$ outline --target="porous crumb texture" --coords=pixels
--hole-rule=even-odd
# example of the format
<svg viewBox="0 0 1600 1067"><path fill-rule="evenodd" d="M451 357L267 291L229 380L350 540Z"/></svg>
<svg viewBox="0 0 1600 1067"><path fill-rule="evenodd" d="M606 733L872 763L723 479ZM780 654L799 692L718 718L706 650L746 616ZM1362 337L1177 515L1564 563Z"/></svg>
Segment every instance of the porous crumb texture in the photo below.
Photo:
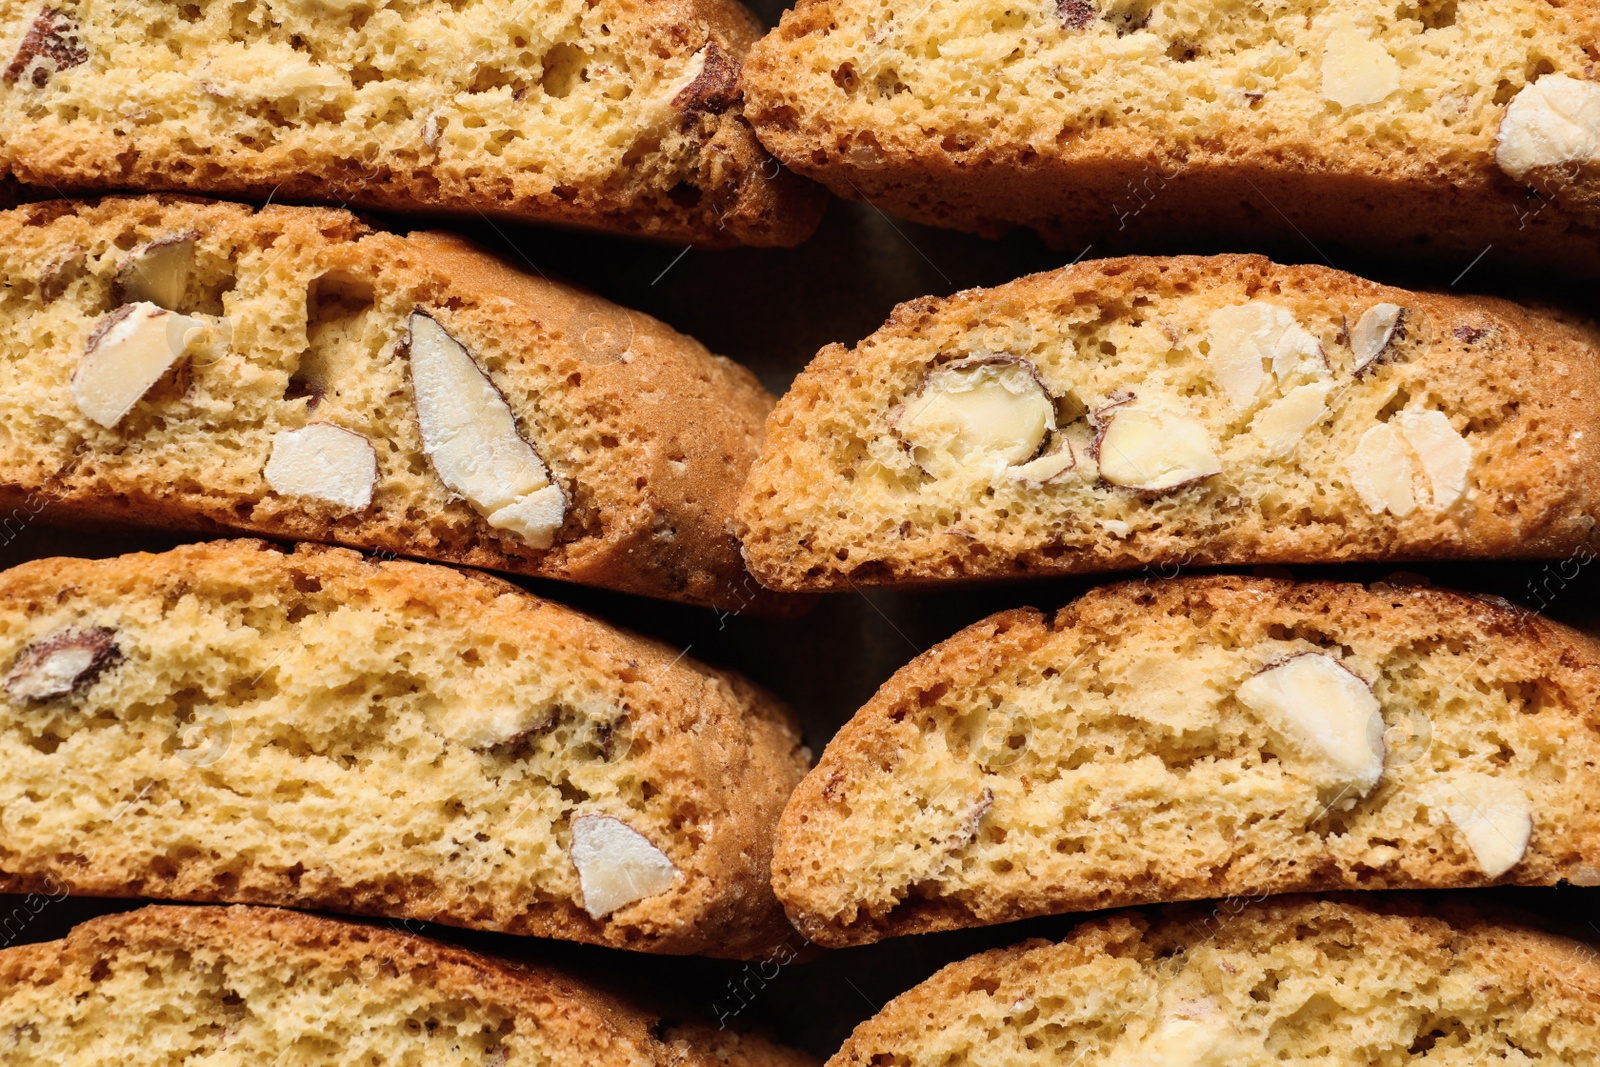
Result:
<svg viewBox="0 0 1600 1067"><path fill-rule="evenodd" d="M824 945L1139 903L1304 891L1600 881L1600 644L1503 603L1421 588L1216 577L1126 583L1093 591L1050 618L1032 609L1006 612L976 624L903 667L836 736L784 811L773 868L775 889L798 928ZM1330 773L1306 737L1240 689L1253 677L1309 653L1337 663L1369 688L1377 718L1357 729L1374 762L1371 775L1354 785ZM1302 704L1307 722L1332 721L1330 702L1312 692ZM1498 856L1505 872L1485 873L1484 863Z"/></svg>
<svg viewBox="0 0 1600 1067"><path fill-rule="evenodd" d="M937 1067L1100 1064L1301 1065L1323 1067L1354 1063L1391 1067L1413 1063L1457 1067L1488 1063L1590 1066L1599 1062L1600 965L1587 945L1451 906L1432 913L1398 902L1280 900L1263 904L1225 903L1215 909L1171 909L1156 920L1130 914L1087 924L1059 944L1037 941L982 954L946 967L859 1027L828 1067Z"/></svg>
<svg viewBox="0 0 1600 1067"><path fill-rule="evenodd" d="M1561 556L1589 542L1600 493L1599 335L1593 327L1495 299L1410 293L1316 266L1279 266L1254 256L1103 259L998 286L907 302L859 346L829 345L802 373L768 420L766 443L738 505L746 562L773 589L814 590L1104 571L1145 565Z"/></svg>
<svg viewBox="0 0 1600 1067"><path fill-rule="evenodd" d="M374 232L343 211L279 207L261 209L171 196L30 204L0 215L0 486L9 515L130 522L168 529L240 530L449 561L733 609L762 607L729 525L740 484L757 451L771 398L749 372L649 317L513 268L449 234ZM517 429L542 458L567 505L548 550L498 527L444 483L422 438L408 345L413 311L430 316L464 347L509 406ZM168 310L196 318L219 341L203 350L189 350L111 427L90 420L75 401L75 379L98 332L129 298L124 282L146 270L152 247L175 242L193 250ZM324 422L366 437L377 459L370 503L336 502L273 490L264 474L279 436Z"/></svg>
<svg viewBox="0 0 1600 1067"><path fill-rule="evenodd" d="M181 1067L201 1063L226 1063L243 1067L299 1067L336 1062L401 1067L588 1067L805 1067L815 1061L757 1037L725 1034L715 1043L699 1028L663 1020L553 970L507 963L397 931L271 909L242 907L156 907L94 919L74 929L66 939L0 951L0 1044L9 1067L84 1067L113 1062L134 1067Z"/></svg>
<svg viewBox="0 0 1600 1067"><path fill-rule="evenodd" d="M773 825L808 759L787 709L746 682L485 576L424 564L369 561L347 550L303 545L290 555L257 542L234 541L98 561L55 559L30 563L0 575L0 661L9 675L0 697L0 890L294 905L668 952L745 957L791 936L767 883ZM641 836L673 866L669 884L598 917L573 858L575 820L594 815ZM29 651L60 646L59 634L101 634L108 653L48 696L17 682Z"/></svg>
<svg viewBox="0 0 1600 1067"><path fill-rule="evenodd" d="M1587 141L1574 161L1513 177L1497 165L1497 139L1508 107L1524 87L1550 76L1593 81L1600 54L1600 7L1591 0L1364 0L1336 4L1313 0L1218 4L1183 0L802 0L752 52L745 69L746 109L765 145L790 166L836 191L919 221L993 235L1020 223L1079 250L1083 241L1173 240L1173 234L1237 243L1241 236L1283 240L1284 218L1314 241L1406 254L1475 256L1488 245L1567 269L1600 270L1600 142Z"/></svg>
<svg viewBox="0 0 1600 1067"><path fill-rule="evenodd" d="M31 184L77 193L126 189L179 191L538 221L700 245L792 245L808 237L821 217L822 191L779 167L758 143L743 115L738 83L741 60L762 28L738 0L678 0L647 4L569 0L312 0L122 4L101 0L6 0L0 7L0 170Z"/></svg>

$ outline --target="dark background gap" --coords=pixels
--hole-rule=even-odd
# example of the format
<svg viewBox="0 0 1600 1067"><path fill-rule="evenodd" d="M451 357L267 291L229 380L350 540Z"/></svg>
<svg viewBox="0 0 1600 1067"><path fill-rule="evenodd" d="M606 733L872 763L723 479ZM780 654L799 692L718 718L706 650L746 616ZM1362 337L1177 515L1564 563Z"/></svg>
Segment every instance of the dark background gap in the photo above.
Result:
<svg viewBox="0 0 1600 1067"><path fill-rule="evenodd" d="M708 252L475 219L426 220L467 234L516 262L587 286L625 307L649 313L747 365L780 395L819 348L834 341L852 345L877 328L900 300L1002 283L1029 272L1125 251L1113 245L1053 250L1025 232L992 241L891 219L868 204L835 201L815 239L796 249ZM744 618L544 581L523 581L528 588L685 648L697 659L737 669L775 690L797 709L816 752L889 675L918 653L991 612L1026 604L1053 609L1109 576L918 592L870 591L829 596L807 617L786 623ZM407 922L410 929L503 956L556 963L638 994L660 996L709 1017L768 1028L785 1041L824 1057L836 1051L853 1026L945 963L1034 936L1060 937L1082 917L1047 918L977 930L909 937L781 965L660 957ZM1600 298L1564 276L1560 262L1535 277L1489 250L1481 259L1402 265L1331 246L1315 247L1286 228L1282 242L1270 248L1194 246L1177 235L1151 252L1269 251L1280 262L1327 263L1381 281L1413 287L1514 295L1559 303L1600 318ZM1600 635L1600 568L1536 562L1294 567L1294 577L1371 581L1402 571L1435 584L1505 597ZM73 897L58 901L0 895L0 946L55 939L86 918L143 903ZM40 522L0 546L0 567L50 555L101 557L137 550L157 551L192 538L153 535L114 536L52 529ZM1450 895L1511 904L1599 944L1600 889L1499 889ZM419 227L419 220L372 216L377 224L401 230ZM771 23L784 5L760 0L752 5Z"/></svg>

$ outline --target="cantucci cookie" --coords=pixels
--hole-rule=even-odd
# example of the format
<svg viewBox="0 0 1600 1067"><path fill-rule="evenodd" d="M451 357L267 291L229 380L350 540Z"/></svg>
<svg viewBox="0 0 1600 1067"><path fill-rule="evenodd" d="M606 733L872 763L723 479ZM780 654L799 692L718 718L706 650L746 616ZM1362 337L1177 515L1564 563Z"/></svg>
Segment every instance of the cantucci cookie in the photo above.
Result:
<svg viewBox="0 0 1600 1067"><path fill-rule="evenodd" d="M519 3L515 0L432 0L403 4L377 0L289 0L242 9L208 0L175 9L158 3L116 4L95 0L5 0L0 5L0 171L45 189L79 194L120 189L164 190L545 222L706 246L797 244L815 228L823 207L822 190L782 169L761 147L743 116L739 76L744 55L762 27L737 0L689 0L673 5Z"/></svg>
<svg viewBox="0 0 1600 1067"><path fill-rule="evenodd" d="M277 904L407 918L659 952L749 956L779 943L790 931L768 885L772 828L808 761L792 717L778 701L738 677L701 666L673 648L614 629L487 576L424 564L370 561L348 550L303 545L291 555L255 541L230 541L97 561L43 559L0 574L0 703L6 740L0 747L0 892L67 888L74 894Z"/></svg>
<svg viewBox="0 0 1600 1067"><path fill-rule="evenodd" d="M268 908L156 907L89 920L63 939L0 951L0 1026L8 1067L41 1067L112 1062L137 1067L211 1061L251 1067L340 1062L399 1067L421 1063L467 1067L808 1067L812 1059L754 1036L665 1020L598 988L543 966L516 965L399 931Z"/></svg>
<svg viewBox="0 0 1600 1067"><path fill-rule="evenodd" d="M761 607L729 527L740 484L757 451L770 397L749 372L649 317L515 268L448 234L374 232L343 211L239 205L166 197L30 204L0 216L0 436L0 497L46 500L49 516L214 531L232 529L411 555L729 608Z"/></svg>
<svg viewBox="0 0 1600 1067"><path fill-rule="evenodd" d="M1144 565L1557 556L1588 543L1600 503L1600 332L1500 300L1407 292L1318 267L1281 267L1255 256L1116 259L1086 263L989 289L909 302L855 349L824 347L770 416L764 452L751 471L739 508L747 564L763 584L788 591L1101 571Z"/></svg>
<svg viewBox="0 0 1600 1067"><path fill-rule="evenodd" d="M1269 1067L1336 1063L1468 1065L1486 1063L1592 1064L1600 1037L1600 966L1590 946L1453 905L1429 910L1398 901L1366 902L1299 900L1224 903L1215 909L1172 909L1158 916L1122 915L1083 925L1060 943L1035 940L949 965L860 1025L828 1066L963 1067L970 1064L1113 1065Z"/></svg>
<svg viewBox="0 0 1600 1067"><path fill-rule="evenodd" d="M859 943L893 935L1132 904L1313 890L1600 882L1600 642L1503 603L1421 588L1217 577L1132 582L1094 590L1050 618L1034 610L1008 611L975 624L904 667L842 728L783 813L773 867L774 887L799 930L824 945Z"/></svg>
<svg viewBox="0 0 1600 1067"><path fill-rule="evenodd" d="M1600 268L1600 72L1596 68L1600 5L1591 0L1429 0L1407 5L1375 2L1222 5L1179 0L935 0L910 8L853 0L802 0L752 52L745 68L746 109L763 141L780 159L835 191L922 222L993 235L1020 223L1076 250L1085 242L1171 241L1174 235L1237 244L1242 236L1286 242L1293 233L1316 242L1411 255L1449 255L1463 266L1489 247L1561 270Z"/></svg>

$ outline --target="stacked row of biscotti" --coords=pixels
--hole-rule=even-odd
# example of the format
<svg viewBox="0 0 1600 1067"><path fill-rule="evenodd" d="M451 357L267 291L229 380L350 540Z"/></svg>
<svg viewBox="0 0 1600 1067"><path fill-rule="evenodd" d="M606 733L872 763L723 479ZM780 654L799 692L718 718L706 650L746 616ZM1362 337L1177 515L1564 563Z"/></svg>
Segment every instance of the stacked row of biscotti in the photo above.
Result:
<svg viewBox="0 0 1600 1067"><path fill-rule="evenodd" d="M1600 883L1600 645L1507 604L1411 587L1148 575L1191 565L1546 557L1579 568L1592 557L1600 332L1553 312L1401 290L1250 257L1106 259L993 289L907 304L857 349L827 348L776 408L750 375L654 320L511 267L448 235L376 232L338 209L238 205L162 195L32 203L0 216L0 495L13 519L274 536L101 561L39 560L0 577L0 885L8 889L247 905L149 910L93 921L64 942L0 952L0 1039L10 1062L802 1063L765 1041L669 1019L569 978L274 904L653 950L753 958L800 932L825 947L1054 913L1220 897L1222 905L1091 923L1059 945L1028 944L958 963L894 1002L838 1052L838 1063L1594 1061L1600 976L1590 951L1503 918L1388 898L1255 897L1335 890ZM847 0L802 5L761 45L749 16L727 4L49 4L0 4L11 59L0 75L0 197L133 188L483 214L712 245L797 243L817 223L818 192L772 160L914 217L986 232L1019 222L1064 237L1149 225L1169 235L1299 229L1393 252L1505 250L1594 271L1600 115L1594 7L1517 2L1248 8L1068 1L1024 9L955 0L904 11ZM974 625L899 672L832 742L815 770L782 703L736 677L452 563L782 617L816 591L1146 568L1146 579L1093 592L1053 617L1011 611Z"/></svg>
<svg viewBox="0 0 1600 1067"><path fill-rule="evenodd" d="M384 0L196 1L174 9L157 1L7 0L0 8L0 181L35 191L162 190L519 219L708 245L794 245L810 234L822 212L822 190L794 172L916 220L988 234L1023 224L1064 242L1129 238L1279 242L1286 236L1416 256L1474 256L1489 244L1523 261L1600 272L1600 52L1600 11L1591 0L1418 0L1213 5L1187 0L933 0L908 8L860 0L802 0L769 36L736 0L675 0L647 5L466 0L398 6Z"/></svg>

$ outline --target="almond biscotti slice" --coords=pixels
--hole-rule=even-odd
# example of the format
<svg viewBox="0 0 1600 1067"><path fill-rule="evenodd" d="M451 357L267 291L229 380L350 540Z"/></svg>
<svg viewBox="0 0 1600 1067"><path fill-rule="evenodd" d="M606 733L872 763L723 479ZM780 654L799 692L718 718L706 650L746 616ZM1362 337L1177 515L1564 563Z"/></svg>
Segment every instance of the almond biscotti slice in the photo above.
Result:
<svg viewBox="0 0 1600 1067"><path fill-rule="evenodd" d="M1468 261L1490 247L1549 269L1600 271L1600 4L1592 0L1436 0L1222 4L1180 0L935 0L909 5L848 0L802 0L752 52L745 68L746 109L765 145L787 164L845 195L922 222L992 235L1021 224L1078 250L1084 243L1271 240Z"/></svg>
<svg viewBox="0 0 1600 1067"><path fill-rule="evenodd" d="M214 532L227 529L322 541L558 579L735 610L762 606L729 526L739 487L757 452L771 398L749 372L649 317L513 267L445 233L377 233L343 211L241 205L168 197L36 203L0 217L0 502L43 502L46 519L112 520Z"/></svg>
<svg viewBox="0 0 1600 1067"><path fill-rule="evenodd" d="M455 1067L808 1067L814 1060L754 1036L668 1021L590 985L548 968L510 963L399 931L268 908L159 906L89 920L60 940L0 951L0 1027L8 1067L59 1067L108 1063L147 1067L206 1062L255 1067L342 1063Z"/></svg>
<svg viewBox="0 0 1600 1067"><path fill-rule="evenodd" d="M1142 903L1316 890L1600 883L1600 642L1504 603L1429 589L1214 576L1133 582L1094 590L1050 618L1034 610L1007 611L973 625L901 669L840 731L785 808L773 864L774 887L798 929L823 945L853 944L888 936Z"/></svg>
<svg viewBox="0 0 1600 1067"><path fill-rule="evenodd" d="M208 0L176 6L155 0L3 0L0 4L0 172L59 193L156 190L509 218L709 246L797 244L813 231L823 210L823 190L784 170L763 150L743 116L739 78L743 58L762 26L737 0L686 0L649 4L504 0L304 0L240 5Z"/></svg>
<svg viewBox="0 0 1600 1067"><path fill-rule="evenodd" d="M981 1064L1035 1064L1044 1067L1099 1067L1191 1065L1245 1067L1420 1063L1450 1067L1489 1063L1594 1065L1600 1042L1600 965L1591 946L1454 905L1431 911L1399 901L1363 903L1299 899L1174 909L1157 916L1121 915L1083 925L1060 944L1039 940L981 954L946 967L859 1026L827 1067L966 1067Z"/></svg>
<svg viewBox="0 0 1600 1067"><path fill-rule="evenodd" d="M791 715L776 699L736 676L699 665L678 649L617 630L487 576L425 564L371 561L347 550L305 545L288 554L257 541L230 541L98 561L43 559L0 574L0 890L275 904L398 917L661 952L749 957L793 936L768 885L773 826L809 759Z"/></svg>
<svg viewBox="0 0 1600 1067"><path fill-rule="evenodd" d="M768 420L768 438L739 504L746 561L758 579L777 590L817 590L1112 570L1146 565L1562 556L1589 543L1600 496L1600 331L1499 300L1408 292L1318 267L1279 267L1257 256L1104 259L994 287L908 302L854 349L831 344L804 370Z"/></svg>

